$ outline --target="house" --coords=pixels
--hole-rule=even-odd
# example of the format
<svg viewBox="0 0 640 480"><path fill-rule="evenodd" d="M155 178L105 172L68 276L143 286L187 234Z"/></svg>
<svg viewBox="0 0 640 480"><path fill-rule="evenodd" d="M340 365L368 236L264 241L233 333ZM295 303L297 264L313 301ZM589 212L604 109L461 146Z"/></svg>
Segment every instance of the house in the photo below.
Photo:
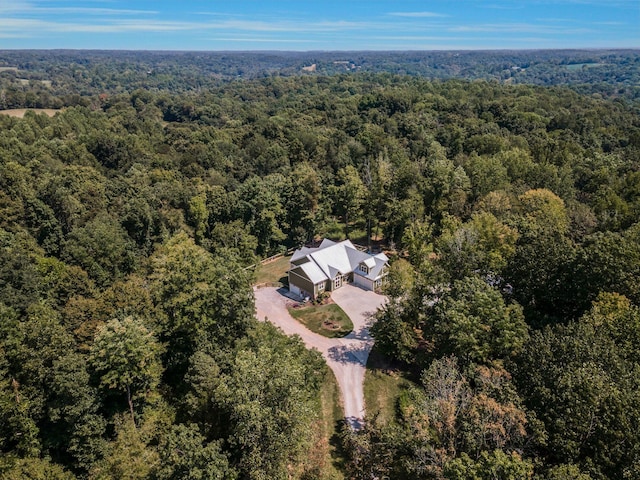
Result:
<svg viewBox="0 0 640 480"><path fill-rule="evenodd" d="M348 240L337 243L325 238L318 248L304 247L295 251L290 260L290 268L288 273L289 287L291 292L302 297L316 298L322 292L336 290L346 283L353 283L367 290L375 290L381 287L388 272L388 257L383 253L373 255L360 251Z"/></svg>

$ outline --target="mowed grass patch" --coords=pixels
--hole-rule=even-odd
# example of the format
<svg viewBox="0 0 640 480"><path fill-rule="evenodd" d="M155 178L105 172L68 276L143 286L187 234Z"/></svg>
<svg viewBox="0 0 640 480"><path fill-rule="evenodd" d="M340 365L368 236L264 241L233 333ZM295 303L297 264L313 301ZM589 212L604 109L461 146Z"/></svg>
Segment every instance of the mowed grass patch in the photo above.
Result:
<svg viewBox="0 0 640 480"><path fill-rule="evenodd" d="M344 480L344 476L341 470L345 462L339 444L339 425L344 416L340 400L340 394L337 382L332 372L327 368L328 372L322 385L320 395L318 399L320 418L313 425L314 444L307 455L307 478L316 478L320 480Z"/></svg>
<svg viewBox="0 0 640 480"><path fill-rule="evenodd" d="M291 316L302 323L311 331L329 338L338 338L343 337L353 330L353 323L343 310L336 304L329 304L325 305L315 305L300 307L288 307Z"/></svg>
<svg viewBox="0 0 640 480"><path fill-rule="evenodd" d="M415 385L413 382L406 378L405 373L394 367L388 359L378 352L374 347L369 357L365 377L364 386L365 406L367 419L377 418L377 420L383 424L389 424L396 421L396 411L398 400L402 392Z"/></svg>
<svg viewBox="0 0 640 480"><path fill-rule="evenodd" d="M291 256L284 256L263 265L259 265L256 270L256 284L268 284L270 285L280 283L284 285L288 285L287 272L289 268L289 263Z"/></svg>
<svg viewBox="0 0 640 480"><path fill-rule="evenodd" d="M57 112L62 111L58 109L44 109L30 108L26 109L22 109L14 109L0 110L0 115L7 115L12 117L23 118L27 111L31 111L37 114L43 113L49 116L49 117L53 117Z"/></svg>

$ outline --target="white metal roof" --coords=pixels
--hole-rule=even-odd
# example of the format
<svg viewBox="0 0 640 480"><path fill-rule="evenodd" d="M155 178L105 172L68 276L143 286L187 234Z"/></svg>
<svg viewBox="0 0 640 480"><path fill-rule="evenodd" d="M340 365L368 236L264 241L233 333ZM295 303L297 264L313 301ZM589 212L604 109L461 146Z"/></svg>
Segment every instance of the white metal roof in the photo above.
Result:
<svg viewBox="0 0 640 480"><path fill-rule="evenodd" d="M318 265L313 262L308 262L299 266L312 283L316 284L323 281L327 280L327 277L318 266Z"/></svg>
<svg viewBox="0 0 640 480"><path fill-rule="evenodd" d="M389 259L382 253L373 256L356 249L349 239L338 243L324 238L319 248L310 248L304 247L293 254L291 262L306 257L311 261L296 267L303 270L306 276L315 284L328 279L333 280L339 274L345 274L353 272L371 279L375 279L380 276L382 269ZM369 273L365 274L358 269L359 263L364 263L369 269Z"/></svg>
<svg viewBox="0 0 640 480"><path fill-rule="evenodd" d="M375 257L370 257L361 262L364 263L368 268L372 268L375 266L376 262L374 258Z"/></svg>

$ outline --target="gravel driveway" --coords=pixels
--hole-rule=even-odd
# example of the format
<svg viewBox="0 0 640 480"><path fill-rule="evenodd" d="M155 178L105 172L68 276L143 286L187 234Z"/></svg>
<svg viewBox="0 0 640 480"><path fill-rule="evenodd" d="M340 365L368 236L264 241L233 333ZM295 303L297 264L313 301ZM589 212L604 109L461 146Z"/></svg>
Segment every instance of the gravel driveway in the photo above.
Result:
<svg viewBox="0 0 640 480"><path fill-rule="evenodd" d="M344 338L330 339L314 333L291 317L285 306L293 301L287 297L288 289L264 288L254 289L258 319L262 321L267 320L281 328L288 335L299 335L307 347L319 350L334 373L342 394L345 417L354 428L360 428L364 415L364 399L363 384L368 356L373 344L367 325L369 315L386 302L386 297L351 285L346 285L332 293L332 298L345 312L354 323L354 330Z"/></svg>

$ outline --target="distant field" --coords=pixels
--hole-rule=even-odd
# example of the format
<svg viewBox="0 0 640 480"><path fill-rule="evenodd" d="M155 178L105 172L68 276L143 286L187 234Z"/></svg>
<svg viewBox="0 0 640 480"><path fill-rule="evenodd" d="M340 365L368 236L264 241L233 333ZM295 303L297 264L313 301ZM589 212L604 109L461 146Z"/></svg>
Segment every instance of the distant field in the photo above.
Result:
<svg viewBox="0 0 640 480"><path fill-rule="evenodd" d="M8 71L12 71L17 72L18 70L18 68L16 67L0 67L0 72Z"/></svg>
<svg viewBox="0 0 640 480"><path fill-rule="evenodd" d="M43 113L51 117L56 113L62 110L58 109L40 109L34 108L32 109L16 109L0 110L0 115L6 115L14 117L23 118L27 111L32 111L38 114Z"/></svg>

